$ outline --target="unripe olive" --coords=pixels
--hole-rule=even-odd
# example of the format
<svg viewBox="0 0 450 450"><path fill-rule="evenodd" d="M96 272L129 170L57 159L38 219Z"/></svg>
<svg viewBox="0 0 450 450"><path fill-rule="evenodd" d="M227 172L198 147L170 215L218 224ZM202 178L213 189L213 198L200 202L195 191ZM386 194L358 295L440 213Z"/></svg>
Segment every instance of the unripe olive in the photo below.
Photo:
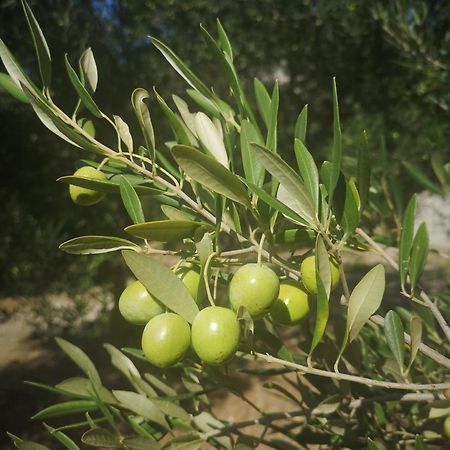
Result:
<svg viewBox="0 0 450 450"><path fill-rule="evenodd" d="M102 200L105 194L94 190L85 188L78 186L73 185L69 185L69 193L72 200L75 203L82 206L90 206L95 204ZM104 173L90 166L84 166L74 172L73 176L83 177L90 178L101 181L106 181L107 179Z"/></svg>
<svg viewBox="0 0 450 450"><path fill-rule="evenodd" d="M120 297L118 306L121 314L128 321L137 325L144 325L152 318L164 312L162 305L149 293L140 281L135 281L125 288Z"/></svg>
<svg viewBox="0 0 450 450"><path fill-rule="evenodd" d="M176 272L179 277L183 282L189 292L195 301L197 302L198 291L200 280L200 273L198 269L190 268L186 268L184 267L177 270Z"/></svg>
<svg viewBox="0 0 450 450"><path fill-rule="evenodd" d="M189 347L191 338L191 331L188 322L180 316L174 313L164 313L155 317L148 322L144 329L142 337L142 349L145 356L152 364L160 368L165 368L173 365L181 360L184 356Z"/></svg>
<svg viewBox="0 0 450 450"><path fill-rule="evenodd" d="M284 281L280 285L279 293L278 297L272 305L270 311L273 320L284 325L292 325L299 322L307 316L309 312L309 307L308 294L304 288L297 282Z"/></svg>
<svg viewBox="0 0 450 450"><path fill-rule="evenodd" d="M227 308L216 306L210 306L200 311L196 316L192 325L192 347L201 360L210 364L220 364L231 358L234 355L239 344L240 334L240 329L238 320L235 312Z"/></svg>
<svg viewBox="0 0 450 450"><path fill-rule="evenodd" d="M447 416L444 422L443 427L443 431L445 436L449 439L450 439L450 416Z"/></svg>
<svg viewBox="0 0 450 450"><path fill-rule="evenodd" d="M228 292L230 304L235 311L238 311L241 306L245 307L251 316L256 317L261 315L268 311L272 304L278 296L279 288L279 280L275 272L266 266L255 263L249 263L239 268L230 281Z"/></svg>
<svg viewBox="0 0 450 450"><path fill-rule="evenodd" d="M316 260L314 255L309 256L303 260L300 266L301 280L306 289L312 294L317 294L316 267ZM329 265L330 263L331 279L331 290L334 290L338 284L339 280L339 267L337 263L334 259L330 258Z"/></svg>

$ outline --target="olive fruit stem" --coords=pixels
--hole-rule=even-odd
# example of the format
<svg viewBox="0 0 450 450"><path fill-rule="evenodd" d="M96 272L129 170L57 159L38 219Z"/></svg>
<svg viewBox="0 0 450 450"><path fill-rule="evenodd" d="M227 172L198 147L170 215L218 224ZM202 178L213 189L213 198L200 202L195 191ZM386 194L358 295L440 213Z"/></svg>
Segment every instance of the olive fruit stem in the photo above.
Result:
<svg viewBox="0 0 450 450"><path fill-rule="evenodd" d="M260 240L258 250L257 259L257 263L260 267L261 266L262 254L263 247L266 237L265 233L263 233Z"/></svg>
<svg viewBox="0 0 450 450"><path fill-rule="evenodd" d="M206 291L208 299L209 302L211 306L215 306L215 304L211 291L209 283L209 272L210 264L212 260L217 254L216 252L212 252L208 257L205 264L203 274Z"/></svg>

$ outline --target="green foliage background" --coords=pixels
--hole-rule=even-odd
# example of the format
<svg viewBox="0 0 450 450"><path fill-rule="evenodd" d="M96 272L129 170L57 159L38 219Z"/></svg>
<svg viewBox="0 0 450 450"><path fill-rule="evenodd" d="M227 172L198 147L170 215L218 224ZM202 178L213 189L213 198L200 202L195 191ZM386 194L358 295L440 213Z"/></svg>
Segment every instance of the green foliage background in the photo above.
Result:
<svg viewBox="0 0 450 450"><path fill-rule="evenodd" d="M198 30L199 22L211 29L219 16L233 42L238 68L250 91L254 76L259 76L270 90L275 77L281 80L281 101L279 138L281 153L284 144L291 141L296 116L304 104L310 104L309 148L320 158L326 158L331 140L331 77L337 76L346 154L355 154L362 130L367 129L375 162L380 154L380 140L385 139L390 176L399 180L400 194L408 194L419 189L405 173L401 160L413 161L430 173L428 161L432 151L440 151L448 160L450 131L449 100L450 4L437 0L380 2L334 0L325 2L290 0L276 2L271 0L249 1L168 0L144 1L39 0L29 2L45 33L52 52L56 74L63 74L64 52L74 62L86 47L92 46L100 71L100 81L96 99L106 113L120 113L127 122L136 125L131 115L129 97L134 88L140 86L150 90L154 85L164 97L174 92L183 95L185 84L166 64L147 38L148 34L158 36L195 69L206 82L220 87L219 72ZM67 238L83 234L109 234L127 225L119 200L104 202L94 209L86 208L82 211L70 202L66 187L55 182L57 177L74 172L74 151L45 129L27 105L20 104L0 90L1 151L2 155L0 199L3 209L0 263L0 291L2 295L32 295L61 290L79 292L94 284L106 283L117 274L119 260L108 257L86 258L88 269L77 259L58 251L57 246ZM19 1L1 0L0 5L0 28L2 36L22 64L36 77L33 51ZM73 107L75 99L66 77L56 76L54 87L61 105ZM154 100L152 114L159 143L168 138L168 130L159 125L160 110Z"/></svg>

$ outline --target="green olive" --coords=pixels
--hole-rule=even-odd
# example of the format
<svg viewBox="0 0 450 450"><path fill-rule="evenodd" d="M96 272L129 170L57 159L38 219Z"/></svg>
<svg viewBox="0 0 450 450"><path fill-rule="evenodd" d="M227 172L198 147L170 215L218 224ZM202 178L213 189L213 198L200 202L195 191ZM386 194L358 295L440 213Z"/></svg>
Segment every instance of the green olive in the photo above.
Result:
<svg viewBox="0 0 450 450"><path fill-rule="evenodd" d="M189 292L193 298L197 302L198 300L198 291L200 280L200 273L198 269L182 267L175 272L183 282Z"/></svg>
<svg viewBox="0 0 450 450"><path fill-rule="evenodd" d="M165 313L156 316L148 322L144 329L142 337L142 349L145 356L154 366L161 368L165 368L173 365L181 360L189 348L191 336L191 331L188 322L179 315L172 313Z"/></svg>
<svg viewBox="0 0 450 450"><path fill-rule="evenodd" d="M210 306L202 310L196 315L192 327L192 347L201 360L210 364L220 364L231 358L235 353L239 343L240 335L240 329L238 320L236 314L231 310L227 308L215 306Z"/></svg>
<svg viewBox="0 0 450 450"><path fill-rule="evenodd" d="M119 304L118 304L120 312L125 319L130 322L137 325L144 325L152 318L164 312L162 305L149 293L140 281L135 281L124 289L119 299Z"/></svg>
<svg viewBox="0 0 450 450"><path fill-rule="evenodd" d="M303 260L300 266L301 280L306 289L312 294L317 294L316 267L316 260L314 255L308 257ZM330 258L331 284L331 290L333 290L337 287L339 280L339 267L337 263L334 259Z"/></svg>
<svg viewBox="0 0 450 450"><path fill-rule="evenodd" d="M281 324L288 325L296 324L307 316L309 312L308 292L298 283L287 281L281 283L278 297L272 305L270 311L273 320Z"/></svg>
<svg viewBox="0 0 450 450"><path fill-rule="evenodd" d="M251 316L256 317L261 315L268 311L272 304L277 298L279 290L279 280L276 274L269 267L255 263L249 263L239 268L230 281L228 293L231 306L236 311L242 306L246 308Z"/></svg>
<svg viewBox="0 0 450 450"><path fill-rule="evenodd" d="M82 206L90 206L95 204L101 201L105 195L104 193L98 192L94 190L73 185L69 185L69 193L72 200L75 203ZM101 181L106 181L107 179L104 173L90 166L83 166L74 173L73 176L90 178Z"/></svg>
<svg viewBox="0 0 450 450"><path fill-rule="evenodd" d="M447 416L444 422L443 427L443 431L445 436L449 439L450 439L450 416Z"/></svg>

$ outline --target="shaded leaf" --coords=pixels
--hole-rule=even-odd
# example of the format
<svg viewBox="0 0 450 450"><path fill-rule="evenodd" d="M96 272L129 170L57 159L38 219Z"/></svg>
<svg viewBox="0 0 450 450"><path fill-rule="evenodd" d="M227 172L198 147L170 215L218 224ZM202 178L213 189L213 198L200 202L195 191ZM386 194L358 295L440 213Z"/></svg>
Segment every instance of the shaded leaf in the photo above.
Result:
<svg viewBox="0 0 450 450"><path fill-rule="evenodd" d="M138 88L133 91L131 98L132 105L140 127L142 135L143 135L147 149L150 151L154 158L155 144L155 140L154 131L149 110L144 100L150 97L146 89Z"/></svg>
<svg viewBox="0 0 450 450"><path fill-rule="evenodd" d="M243 168L246 180L255 185L260 186L262 185L264 177L264 168L258 161L254 159L250 149L250 143L255 142L261 144L263 143L254 125L249 120L243 120L241 123L240 144Z"/></svg>
<svg viewBox="0 0 450 450"><path fill-rule="evenodd" d="M83 236L68 240L61 244L60 243L59 249L65 251L66 253L79 255L98 254L106 253L114 251L127 249L136 251L140 251L140 247L128 240L120 238L108 236Z"/></svg>
<svg viewBox="0 0 450 450"><path fill-rule="evenodd" d="M428 447L426 445L423 440L421 436L417 435L416 436L414 450L427 450Z"/></svg>
<svg viewBox="0 0 450 450"><path fill-rule="evenodd" d="M269 116L268 121L268 130L266 142L266 146L270 151L276 152L277 148L277 127L278 119L279 97L279 89L278 82L276 79L274 86L270 104Z"/></svg>
<svg viewBox="0 0 450 450"><path fill-rule="evenodd" d="M19 443L18 442L17 446L19 450L50 450L49 448L38 443L30 441L23 441Z"/></svg>
<svg viewBox="0 0 450 450"><path fill-rule="evenodd" d="M86 411L90 411L98 409L98 403L94 400L72 400L70 401L58 403L45 408L32 416L32 419L45 419L67 415L72 414L83 413L83 415Z"/></svg>
<svg viewBox="0 0 450 450"><path fill-rule="evenodd" d="M30 101L21 88L13 80L7 73L0 72L0 86L9 94L13 97L20 101L24 103L30 103Z"/></svg>
<svg viewBox="0 0 450 450"><path fill-rule="evenodd" d="M97 370L91 360L81 349L67 341L61 338L57 337L55 339L60 348L69 356L72 360L88 377L94 385L101 385L100 377Z"/></svg>
<svg viewBox="0 0 450 450"><path fill-rule="evenodd" d="M240 181L239 178L221 164L211 157L202 153L194 148L180 145L177 145L172 148L172 153L179 166L185 171L187 175L207 188L224 196L245 206L250 206L250 204L245 187Z"/></svg>
<svg viewBox="0 0 450 450"><path fill-rule="evenodd" d="M371 165L367 134L365 130L362 135L362 142L358 148L357 165L357 184L361 202L361 211L364 210L368 200L369 194L371 171Z"/></svg>
<svg viewBox="0 0 450 450"><path fill-rule="evenodd" d="M416 316L412 316L410 323L410 334L411 338L410 349L410 358L407 371L411 368L414 361L417 355L420 345L422 341L422 330L423 326L421 317Z"/></svg>
<svg viewBox="0 0 450 450"><path fill-rule="evenodd" d="M405 288L406 277L409 265L410 255L414 233L414 225L416 210L416 193L411 198L404 213L403 218L400 237L399 252L399 270L402 290L406 289Z"/></svg>
<svg viewBox="0 0 450 450"><path fill-rule="evenodd" d="M80 99L84 105L95 117L102 118L103 114L99 108L96 104L87 90L83 85L81 81L75 71L72 67L70 63L66 53L65 58L65 63L67 72L70 80L72 84Z"/></svg>
<svg viewBox="0 0 450 450"><path fill-rule="evenodd" d="M341 170L342 148L342 140L340 124L339 111L338 99L336 83L336 80L333 76L333 140L331 160L331 167L329 183L327 186L328 194L328 200L329 204L332 204L332 200L335 188L337 184Z"/></svg>
<svg viewBox="0 0 450 450"><path fill-rule="evenodd" d="M119 116L115 115L113 116L116 127L117 130L121 140L125 145L130 153L133 153L133 141L129 128L128 124Z"/></svg>
<svg viewBox="0 0 450 450"><path fill-rule="evenodd" d="M178 314L191 323L198 312L198 306L183 283L176 274L175 274L167 267L153 259L141 254L129 251L122 251L125 261L138 280L142 283L149 292L172 311Z"/></svg>
<svg viewBox="0 0 450 450"><path fill-rule="evenodd" d="M351 235L355 230L359 223L360 215L359 209L360 205L360 197L353 179L346 183L345 196L342 225L345 233L345 238Z"/></svg>
<svg viewBox="0 0 450 450"><path fill-rule="evenodd" d="M126 178L122 176L120 179L120 185L119 183L120 193L121 197L126 210L129 216L134 223L137 224L145 222L145 218L140 200L136 192L130 182Z"/></svg>
<svg viewBox="0 0 450 450"><path fill-rule="evenodd" d="M417 166L411 162L407 161L402 161L402 163L408 172L415 181L419 183L424 188L437 193L441 195L442 191L439 185L429 179L425 173Z"/></svg>
<svg viewBox="0 0 450 450"><path fill-rule="evenodd" d="M410 281L411 285L411 290L414 291L422 273L425 266L428 254L429 242L427 227L424 221L419 227L415 235L414 239L412 243L409 266Z"/></svg>
<svg viewBox="0 0 450 450"><path fill-rule="evenodd" d="M64 447L70 450L79 450L79 448L72 439L62 432L57 430L56 429L51 427L44 423L44 427L50 432L52 436L58 440Z"/></svg>
<svg viewBox="0 0 450 450"><path fill-rule="evenodd" d="M128 448L134 450L155 450L159 449L159 444L153 440L149 438L138 436L132 436L134 437L123 438L122 443Z"/></svg>
<svg viewBox="0 0 450 450"><path fill-rule="evenodd" d="M134 392L128 391L114 390L113 393L119 401L121 405L137 414L142 416L149 420L158 424L167 429L169 428L166 420L162 411L157 407L155 403L143 395Z"/></svg>
<svg viewBox="0 0 450 450"><path fill-rule="evenodd" d="M385 271L383 265L379 264L373 268L361 279L352 292L350 297L348 306L347 327L350 343L354 340L362 327L377 310L381 303L385 287Z"/></svg>
<svg viewBox="0 0 450 450"><path fill-rule="evenodd" d="M49 48L42 31L31 9L26 1L22 0L22 4L28 24L32 37L38 61L38 63L42 81L45 87L49 87L51 82L51 58Z"/></svg>
<svg viewBox="0 0 450 450"><path fill-rule="evenodd" d="M403 373L404 369L404 355L405 351L404 336L404 332L403 325L400 318L396 312L391 310L385 315L384 327L384 331L386 338L387 343L394 357L397 362L401 372Z"/></svg>
<svg viewBox="0 0 450 450"><path fill-rule="evenodd" d="M201 222L186 220L159 220L161 221L146 222L126 227L125 231L130 234L137 237L154 241L168 242L175 241L194 236L197 229L201 227L211 228L211 225Z"/></svg>
<svg viewBox="0 0 450 450"><path fill-rule="evenodd" d="M105 429L97 427L87 431L82 435L81 440L84 444L95 447L114 448L122 448L119 436Z"/></svg>
<svg viewBox="0 0 450 450"><path fill-rule="evenodd" d="M262 83L256 78L254 78L254 91L258 110L267 128L269 128L271 103L271 99L266 89Z"/></svg>

